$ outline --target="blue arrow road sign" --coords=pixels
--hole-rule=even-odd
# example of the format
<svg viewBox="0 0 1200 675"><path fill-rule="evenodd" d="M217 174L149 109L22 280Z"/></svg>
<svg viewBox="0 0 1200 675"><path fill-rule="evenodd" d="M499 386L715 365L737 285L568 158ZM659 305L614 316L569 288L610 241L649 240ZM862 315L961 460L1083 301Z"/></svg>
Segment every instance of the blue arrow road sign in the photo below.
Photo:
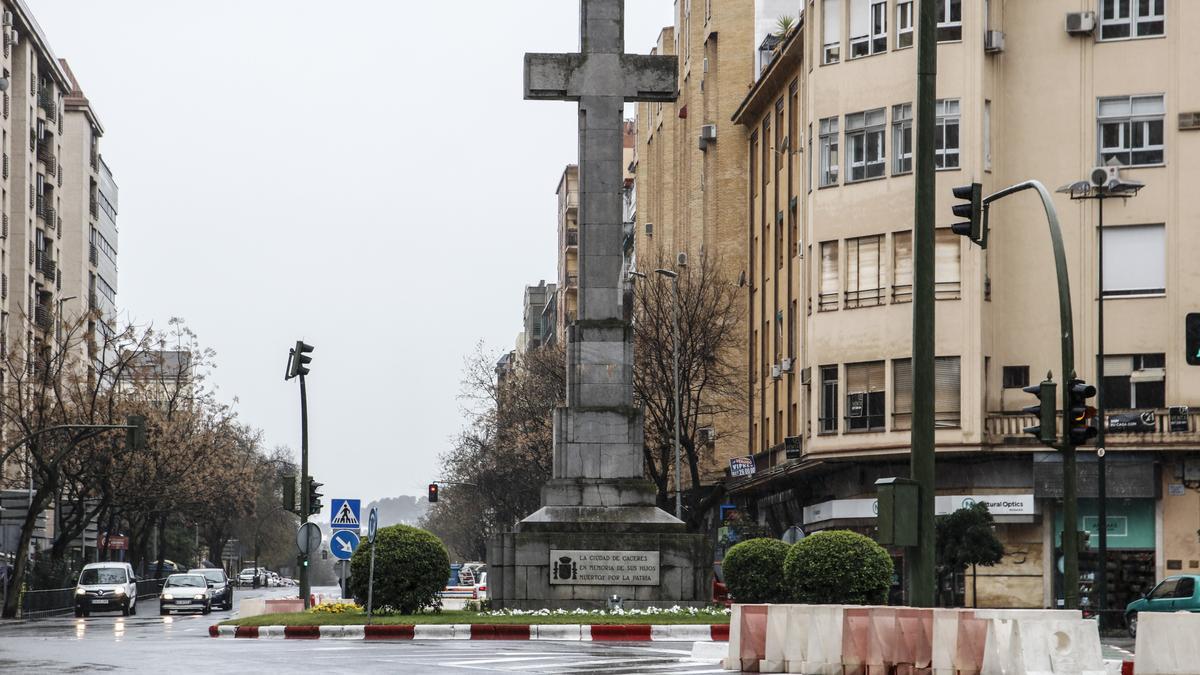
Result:
<svg viewBox="0 0 1200 675"><path fill-rule="evenodd" d="M360 509L360 499L331 499L331 529L351 529L357 532L361 528Z"/></svg>
<svg viewBox="0 0 1200 675"><path fill-rule="evenodd" d="M330 549L334 557L340 560L349 560L361 541L359 535L355 532L351 530L335 530L330 539Z"/></svg>
<svg viewBox="0 0 1200 675"><path fill-rule="evenodd" d="M369 543L373 544L375 540L378 523L377 507L372 507L369 513L367 536Z"/></svg>

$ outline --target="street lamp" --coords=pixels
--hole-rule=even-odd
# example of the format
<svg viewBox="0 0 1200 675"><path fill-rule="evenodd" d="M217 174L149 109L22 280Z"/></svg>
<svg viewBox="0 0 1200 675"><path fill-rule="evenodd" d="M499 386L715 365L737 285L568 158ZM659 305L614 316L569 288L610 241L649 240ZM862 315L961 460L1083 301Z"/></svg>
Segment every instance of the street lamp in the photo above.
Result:
<svg viewBox="0 0 1200 675"><path fill-rule="evenodd" d="M672 335L674 436L674 453L675 515L677 519L682 520L681 478L681 446L680 442L681 424L681 399L679 369L679 355L680 315L678 280L679 274L675 271L662 268L655 270L655 273L672 280L673 292L673 330ZM648 278L645 274L630 270L629 276L644 279Z"/></svg>
<svg viewBox="0 0 1200 675"><path fill-rule="evenodd" d="M1056 192L1068 194L1071 200L1096 200L1098 204L1098 221L1097 322L1097 415L1098 423L1096 447L1098 474L1097 490L1098 516L1098 557L1094 579L1097 592L1097 615L1102 629L1105 624L1105 613L1107 606L1107 516L1106 435L1107 425L1104 386L1105 369L1104 274L1104 200L1111 198L1127 199L1136 196L1144 184L1140 182L1120 179L1118 165L1115 160L1104 167L1096 167L1087 180L1081 180L1059 188ZM1068 530L1064 523L1064 533Z"/></svg>
<svg viewBox="0 0 1200 675"><path fill-rule="evenodd" d="M57 324L56 337L61 343L62 337L62 329L63 325L62 310L63 304L67 301L77 299L77 296L68 296L57 299L58 308L57 315Z"/></svg>

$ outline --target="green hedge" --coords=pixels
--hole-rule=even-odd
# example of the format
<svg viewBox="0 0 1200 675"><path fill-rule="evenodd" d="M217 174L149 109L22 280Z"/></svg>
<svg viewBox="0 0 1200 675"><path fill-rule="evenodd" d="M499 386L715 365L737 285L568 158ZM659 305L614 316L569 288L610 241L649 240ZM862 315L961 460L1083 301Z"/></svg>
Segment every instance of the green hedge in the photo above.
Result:
<svg viewBox="0 0 1200 675"><path fill-rule="evenodd" d="M893 562L888 552L868 537L849 531L824 531L810 535L793 545L784 562L784 577L794 602L811 604L886 604L894 570Z"/></svg>
<svg viewBox="0 0 1200 675"><path fill-rule="evenodd" d="M781 540L769 538L757 538L738 543L728 550L722 564L725 582L733 599L740 603L776 603L785 602L787 598L783 569L785 559L791 547Z"/></svg>
<svg viewBox="0 0 1200 675"><path fill-rule="evenodd" d="M434 535L424 530L404 525L395 525L378 529L375 544L376 548L373 603L375 608L389 608L402 614L410 614L429 608L440 608L440 595L450 575L449 556L442 542ZM367 601L371 545L364 539L350 560L351 572L350 589L355 601L366 607Z"/></svg>

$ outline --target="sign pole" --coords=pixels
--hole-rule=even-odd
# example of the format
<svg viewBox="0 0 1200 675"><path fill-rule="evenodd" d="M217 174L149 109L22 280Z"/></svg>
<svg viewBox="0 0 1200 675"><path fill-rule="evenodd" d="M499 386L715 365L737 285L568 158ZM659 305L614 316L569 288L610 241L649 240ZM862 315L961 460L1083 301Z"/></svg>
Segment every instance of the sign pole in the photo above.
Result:
<svg viewBox="0 0 1200 675"><path fill-rule="evenodd" d="M371 548L370 553L368 584L367 617L366 621L367 625L371 624L373 604L373 583L375 556L375 544L378 521L377 507L372 507L369 515L367 536L369 544Z"/></svg>

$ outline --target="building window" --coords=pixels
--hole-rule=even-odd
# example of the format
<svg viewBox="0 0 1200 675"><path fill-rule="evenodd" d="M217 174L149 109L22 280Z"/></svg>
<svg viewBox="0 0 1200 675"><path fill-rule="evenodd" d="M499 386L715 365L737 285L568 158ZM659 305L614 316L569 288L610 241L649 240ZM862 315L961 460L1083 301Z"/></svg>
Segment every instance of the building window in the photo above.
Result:
<svg viewBox="0 0 1200 675"><path fill-rule="evenodd" d="M961 237L955 234L948 228L936 229L935 238L935 286L936 300L950 300L959 299L961 292Z"/></svg>
<svg viewBox="0 0 1200 675"><path fill-rule="evenodd" d="M1166 246L1165 227L1160 224L1103 228L1104 260L1103 292L1106 297L1134 295L1160 295L1165 293L1166 273Z"/></svg>
<svg viewBox="0 0 1200 675"><path fill-rule="evenodd" d="M847 183L885 176L885 142L886 108L879 108L874 110L846 115L846 131L848 174Z"/></svg>
<svg viewBox="0 0 1200 675"><path fill-rule="evenodd" d="M883 301L881 258L883 239L881 235L846 240L847 263L846 308L854 308L881 305Z"/></svg>
<svg viewBox="0 0 1200 675"><path fill-rule="evenodd" d="M839 130L837 117L831 117L820 120L820 134L821 152L820 156L821 166L820 186L824 187L837 184L839 169Z"/></svg>
<svg viewBox="0 0 1200 675"><path fill-rule="evenodd" d="M847 382L846 387L847 402L846 415L846 428L848 432L882 431L885 427L885 412L886 398L884 361L871 362L846 365Z"/></svg>
<svg viewBox="0 0 1200 675"><path fill-rule="evenodd" d="M824 21L823 52L822 64L834 64L840 60L840 49L842 37L842 17L841 0L823 0L822 10Z"/></svg>
<svg viewBox="0 0 1200 675"><path fill-rule="evenodd" d="M937 38L939 42L950 42L962 40L962 15L961 0L937 0L937 6L936 10L938 19L937 30Z"/></svg>
<svg viewBox="0 0 1200 675"><path fill-rule="evenodd" d="M960 102L956 99L946 99L936 101L935 164L937 169L957 169L959 165L959 146Z"/></svg>
<svg viewBox="0 0 1200 675"><path fill-rule="evenodd" d="M819 417L819 434L836 434L838 430L838 366L822 366L820 370L821 384L821 393Z"/></svg>
<svg viewBox="0 0 1200 675"><path fill-rule="evenodd" d="M1105 375L1103 383L1103 395L1106 410L1160 409L1165 407L1165 354L1143 354L1139 355L1105 356Z"/></svg>
<svg viewBox="0 0 1200 675"><path fill-rule="evenodd" d="M1165 0L1102 0L1100 34L1100 40L1117 40L1121 39L1162 36L1165 32Z"/></svg>
<svg viewBox="0 0 1200 675"><path fill-rule="evenodd" d="M1002 372L1003 389L1023 388L1029 386L1029 366L1004 366Z"/></svg>
<svg viewBox="0 0 1200 675"><path fill-rule="evenodd" d="M1111 158L1126 166L1140 166L1164 164L1164 129L1165 103L1162 95L1099 98L1098 108L1098 128L1099 164L1107 164Z"/></svg>
<svg viewBox="0 0 1200 675"><path fill-rule="evenodd" d="M850 25L850 59L886 52L887 48L887 29L886 25L887 7L887 0L851 0Z"/></svg>
<svg viewBox="0 0 1200 675"><path fill-rule="evenodd" d="M912 240L912 231L894 233L893 238L893 260L892 299L893 303L911 302L912 298L913 270Z"/></svg>
<svg viewBox="0 0 1200 675"><path fill-rule="evenodd" d="M913 158L912 103L893 105L892 136L893 140L893 175L911 173Z"/></svg>
<svg viewBox="0 0 1200 675"><path fill-rule="evenodd" d="M807 189L811 194L813 187L813 172L814 160L812 151L813 145L813 127L811 123L808 126L808 131L807 144L805 150L807 157Z"/></svg>
<svg viewBox="0 0 1200 675"><path fill-rule="evenodd" d="M821 243L821 275L818 302L818 311L834 311L838 309L838 298L840 290L839 257L839 243L835 241Z"/></svg>
<svg viewBox="0 0 1200 675"><path fill-rule="evenodd" d="M913 43L913 10L914 4L912 0L902 0L896 4L897 19L896 20L896 48L901 49L911 47Z"/></svg>
<svg viewBox="0 0 1200 675"><path fill-rule="evenodd" d="M936 357L934 366L935 392L934 396L935 426L939 428L956 428L961 426L961 366L959 357ZM893 361L893 386L895 391L893 401L893 430L908 430L912 428L913 380L911 359L901 359Z"/></svg>
<svg viewBox="0 0 1200 675"><path fill-rule="evenodd" d="M984 171L992 171L992 154L991 131L991 100L985 100L983 110L983 147Z"/></svg>

